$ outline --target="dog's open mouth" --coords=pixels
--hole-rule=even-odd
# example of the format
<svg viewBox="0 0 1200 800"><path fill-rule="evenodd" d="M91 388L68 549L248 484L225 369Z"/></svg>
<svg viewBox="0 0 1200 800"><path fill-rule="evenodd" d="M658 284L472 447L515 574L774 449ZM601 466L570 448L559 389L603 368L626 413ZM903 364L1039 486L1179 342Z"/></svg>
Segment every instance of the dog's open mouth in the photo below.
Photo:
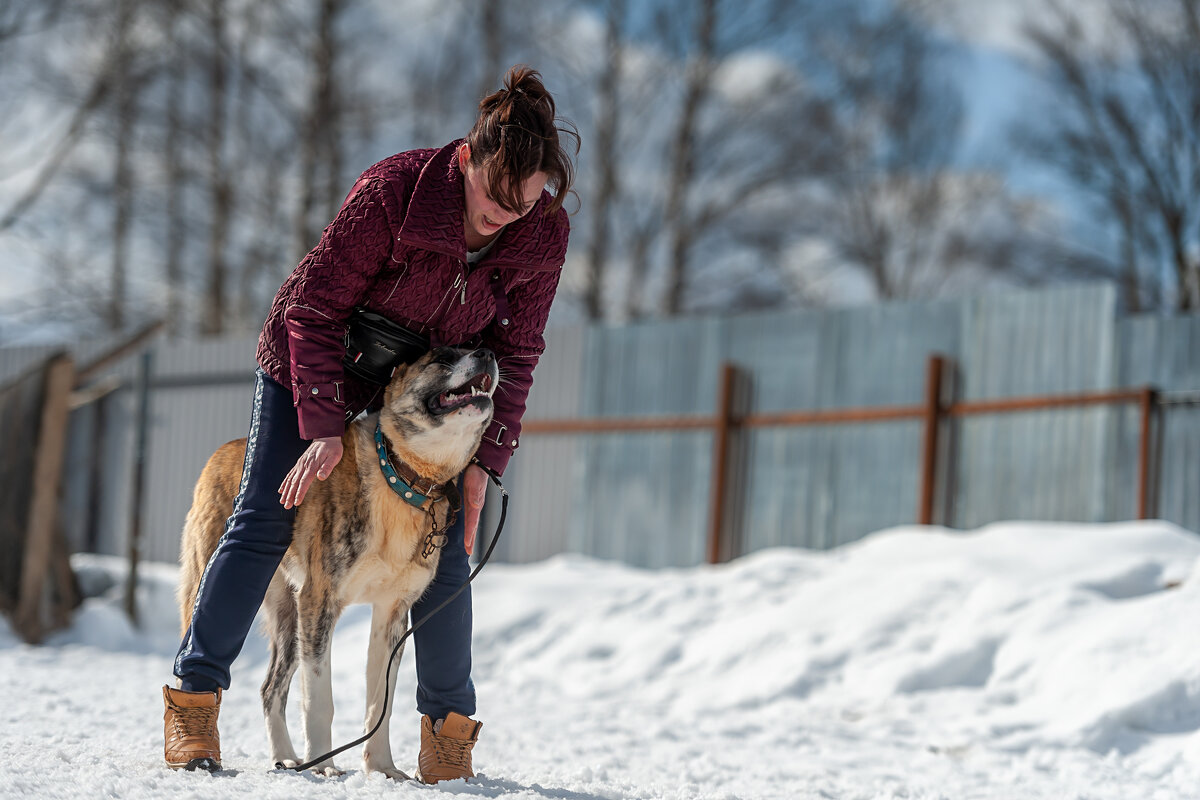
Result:
<svg viewBox="0 0 1200 800"><path fill-rule="evenodd" d="M491 402L492 377L488 372L480 372L460 386L441 393L430 398L428 404L430 412L436 415L448 413L473 403L482 404Z"/></svg>

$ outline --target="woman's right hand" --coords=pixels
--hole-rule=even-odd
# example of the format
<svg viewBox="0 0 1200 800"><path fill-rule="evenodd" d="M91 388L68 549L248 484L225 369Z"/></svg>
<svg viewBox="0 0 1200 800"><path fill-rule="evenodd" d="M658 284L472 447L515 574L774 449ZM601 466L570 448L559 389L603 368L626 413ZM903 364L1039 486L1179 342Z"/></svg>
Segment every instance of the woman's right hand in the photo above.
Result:
<svg viewBox="0 0 1200 800"><path fill-rule="evenodd" d="M343 448L341 436L314 439L285 478L278 491L281 495L281 503L286 510L301 503L314 478L323 480L328 477L343 455Z"/></svg>

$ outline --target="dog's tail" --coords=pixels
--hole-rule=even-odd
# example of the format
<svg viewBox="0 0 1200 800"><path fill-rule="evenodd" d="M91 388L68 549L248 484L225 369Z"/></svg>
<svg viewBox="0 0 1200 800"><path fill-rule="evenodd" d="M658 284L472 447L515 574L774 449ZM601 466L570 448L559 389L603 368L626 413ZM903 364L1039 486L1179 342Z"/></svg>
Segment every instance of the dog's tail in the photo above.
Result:
<svg viewBox="0 0 1200 800"><path fill-rule="evenodd" d="M177 595L180 611L181 637L185 635L190 624L197 591L209 559L216 548L233 508L241 480L246 440L240 439L226 443L216 450L205 466L194 489L192 505L187 515L182 535L180 550L180 570Z"/></svg>

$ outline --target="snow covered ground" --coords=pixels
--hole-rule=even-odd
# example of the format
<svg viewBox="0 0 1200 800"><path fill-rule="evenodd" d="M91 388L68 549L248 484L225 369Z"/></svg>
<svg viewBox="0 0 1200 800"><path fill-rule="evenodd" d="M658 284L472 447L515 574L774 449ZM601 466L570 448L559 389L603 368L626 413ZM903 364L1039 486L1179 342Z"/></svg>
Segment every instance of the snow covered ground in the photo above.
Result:
<svg viewBox="0 0 1200 800"><path fill-rule="evenodd" d="M161 763L161 685L168 680L176 639L172 567L150 564L141 591L144 628L132 630L119 610L120 586L86 602L71 628L41 647L24 646L0 621L0 797L127 798L338 798L468 796L590 800L600 798L1076 799L1159 800L1200 797L1200 538L1167 524L1076 525L1009 523L967 533L915 528L891 529L827 554L775 548L717 567L652 572L571 556L526 566L488 565L476 583L476 678L484 727L476 753L477 780L426 787L363 774L358 752L342 754L340 779L271 771L257 693L265 668L265 643L254 634L237 664L221 715L225 773L214 775L169 772ZM344 617L335 637L335 741L346 742L361 732L368 609L355 606ZM404 659L392 738L398 766L411 769L418 744L411 653ZM94 591L122 575L121 561L81 555L75 562Z"/></svg>

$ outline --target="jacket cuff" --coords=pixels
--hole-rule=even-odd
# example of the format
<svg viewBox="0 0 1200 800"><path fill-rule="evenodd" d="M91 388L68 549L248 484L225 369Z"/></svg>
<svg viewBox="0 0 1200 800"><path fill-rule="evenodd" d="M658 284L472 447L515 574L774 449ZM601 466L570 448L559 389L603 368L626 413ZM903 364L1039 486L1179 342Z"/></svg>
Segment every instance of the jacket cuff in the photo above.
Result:
<svg viewBox="0 0 1200 800"><path fill-rule="evenodd" d="M501 477L513 453L511 447L498 445L493 441L485 437L482 441L473 459L478 465L491 472L497 477Z"/></svg>
<svg viewBox="0 0 1200 800"><path fill-rule="evenodd" d="M336 384L325 384L311 385L294 383L294 403L297 413L300 438L307 440L338 436L344 434L346 425L344 403L341 393L341 381Z"/></svg>

